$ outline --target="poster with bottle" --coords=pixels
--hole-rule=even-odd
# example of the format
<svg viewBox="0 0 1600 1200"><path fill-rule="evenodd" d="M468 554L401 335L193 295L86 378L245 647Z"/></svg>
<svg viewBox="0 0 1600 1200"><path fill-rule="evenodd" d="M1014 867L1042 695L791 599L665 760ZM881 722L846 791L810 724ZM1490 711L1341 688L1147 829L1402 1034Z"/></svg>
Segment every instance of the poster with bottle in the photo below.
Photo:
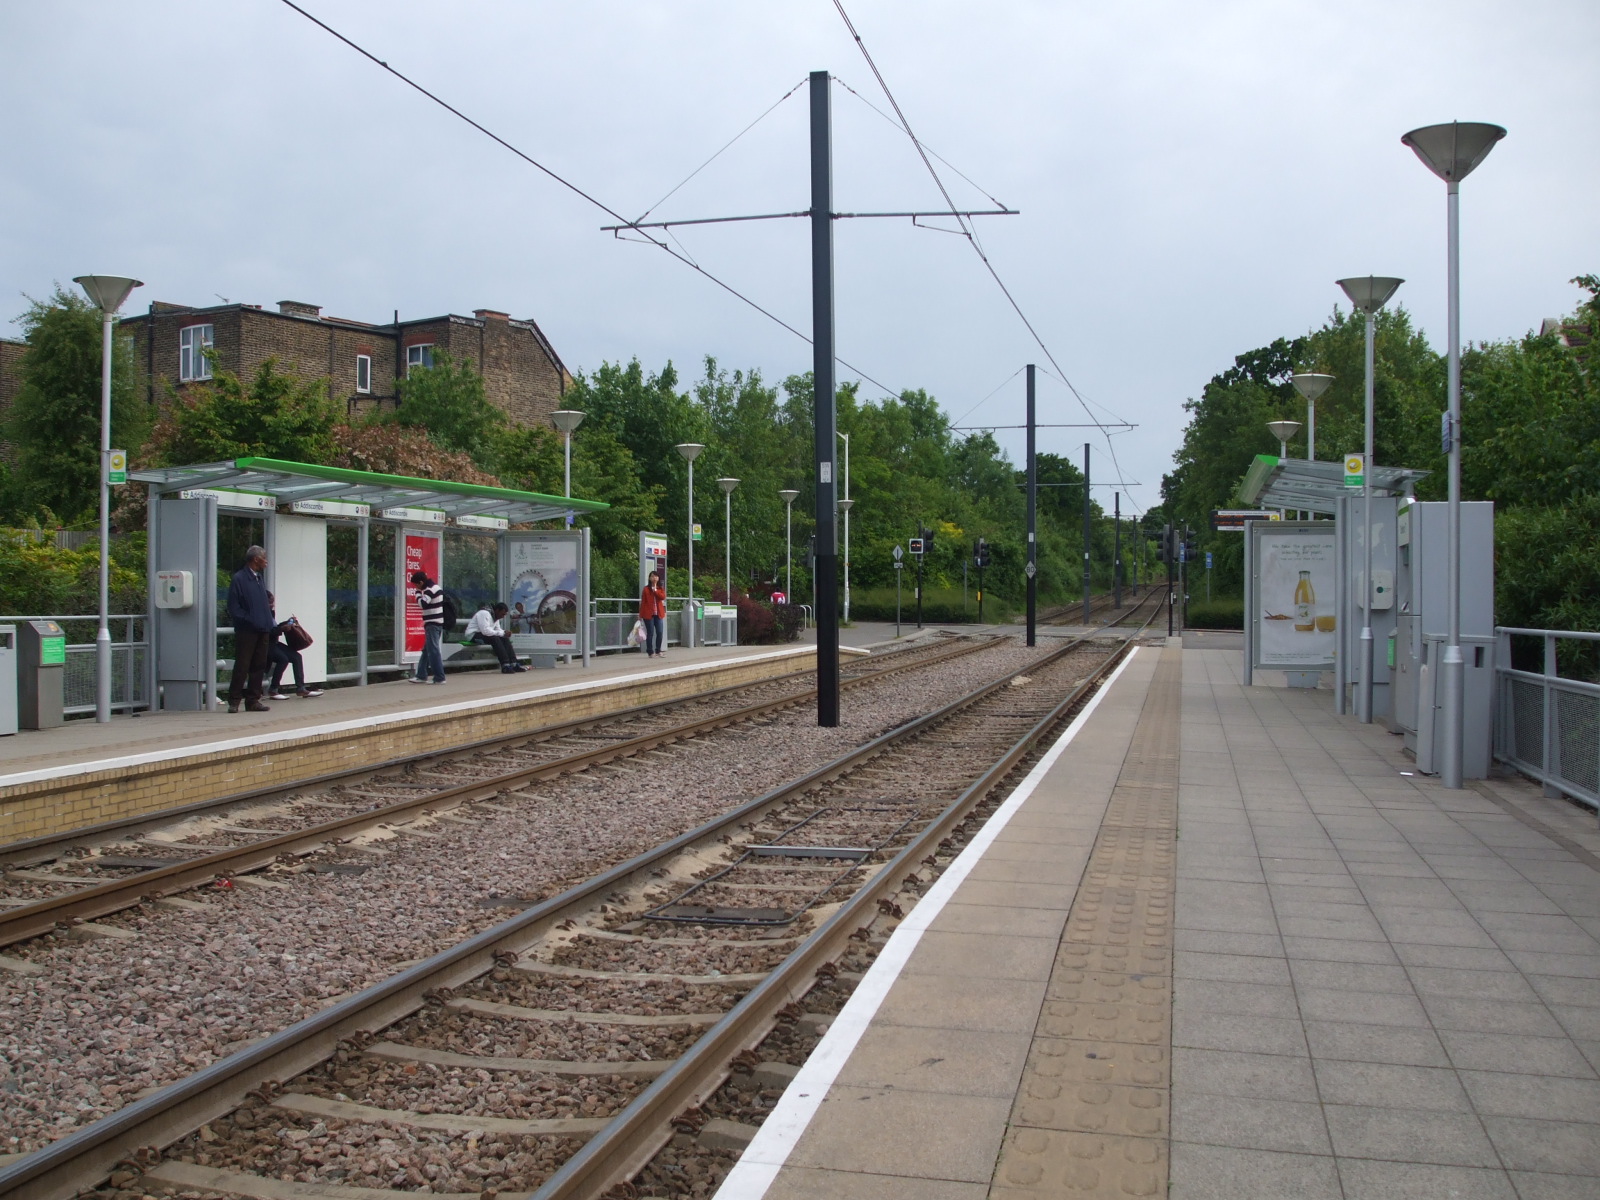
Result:
<svg viewBox="0 0 1600 1200"><path fill-rule="evenodd" d="M402 663L417 662L424 644L424 629L418 594L419 590L411 581L412 575L419 570L435 581L440 581L441 539L438 533L418 533L406 531L401 541L402 560L400 585L404 600L402 622Z"/></svg>
<svg viewBox="0 0 1600 1200"><path fill-rule="evenodd" d="M550 533L513 536L506 539L508 599L511 611L520 617L521 628L533 638L532 648L566 654L580 652L579 629L579 604L587 589L581 586L581 533Z"/></svg>
<svg viewBox="0 0 1600 1200"><path fill-rule="evenodd" d="M1336 644L1336 552L1333 523L1327 522L1325 528L1260 528L1256 533L1252 621L1254 625L1257 667L1296 670L1327 670L1333 667Z"/></svg>

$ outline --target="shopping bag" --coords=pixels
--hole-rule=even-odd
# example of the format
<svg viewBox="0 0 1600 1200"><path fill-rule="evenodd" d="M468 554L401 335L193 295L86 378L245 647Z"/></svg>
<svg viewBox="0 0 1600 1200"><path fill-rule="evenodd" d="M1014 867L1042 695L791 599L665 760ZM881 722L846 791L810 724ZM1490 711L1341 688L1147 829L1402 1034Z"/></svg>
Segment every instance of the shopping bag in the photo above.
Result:
<svg viewBox="0 0 1600 1200"><path fill-rule="evenodd" d="M647 637L641 620L636 619L628 637L628 645L636 647L642 645Z"/></svg>
<svg viewBox="0 0 1600 1200"><path fill-rule="evenodd" d="M284 631L285 641L290 649L297 652L303 651L311 646L314 640L311 634L298 622L297 618L292 618Z"/></svg>

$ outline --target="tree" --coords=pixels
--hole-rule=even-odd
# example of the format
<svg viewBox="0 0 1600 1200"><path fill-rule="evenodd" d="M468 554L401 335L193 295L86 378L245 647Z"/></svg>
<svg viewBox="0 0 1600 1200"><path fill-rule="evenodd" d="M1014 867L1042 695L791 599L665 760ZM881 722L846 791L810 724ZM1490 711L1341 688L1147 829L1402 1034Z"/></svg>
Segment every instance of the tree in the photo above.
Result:
<svg viewBox="0 0 1600 1200"><path fill-rule="evenodd" d="M494 436L507 425L505 413L487 399L482 378L470 360L454 361L446 351L436 350L431 368L413 368L397 386L400 398L397 410L376 419L424 430L433 440L447 449L463 452L485 469L492 463Z"/></svg>
<svg viewBox="0 0 1600 1200"><path fill-rule="evenodd" d="M332 430L343 414L328 394L326 380L306 381L280 370L275 360L269 358L259 367L247 385L230 372L219 371L209 384L194 386L184 392L169 392L169 409L155 429L143 458L157 465L182 465L256 456L327 465L339 451Z"/></svg>
<svg viewBox="0 0 1600 1200"><path fill-rule="evenodd" d="M33 300L20 321L29 347L20 364L20 389L14 400L7 431L18 453L13 485L5 489L10 500L3 518L20 524L55 518L72 524L93 518L98 509L102 343L101 313L85 299L57 287L48 301ZM112 406L112 444L132 449L142 444L150 427L149 406L141 397L130 341L118 334L113 341Z"/></svg>

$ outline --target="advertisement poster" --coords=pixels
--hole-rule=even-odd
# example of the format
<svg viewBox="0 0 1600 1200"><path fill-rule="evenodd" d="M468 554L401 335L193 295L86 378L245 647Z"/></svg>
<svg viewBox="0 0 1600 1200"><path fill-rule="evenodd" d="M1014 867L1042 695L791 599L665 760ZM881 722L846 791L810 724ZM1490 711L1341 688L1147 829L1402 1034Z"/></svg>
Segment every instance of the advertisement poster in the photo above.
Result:
<svg viewBox="0 0 1600 1200"><path fill-rule="evenodd" d="M404 598L403 617L403 662L414 662L419 658L424 644L423 624L417 589L411 582L412 575L420 570L436 581L440 580L440 554L441 540L439 535L406 532L403 537L402 584Z"/></svg>
<svg viewBox="0 0 1600 1200"><path fill-rule="evenodd" d="M668 543L666 535L641 531L639 535L639 585L641 592L647 581L649 573L653 571L659 572L664 587L666 579Z"/></svg>
<svg viewBox="0 0 1600 1200"><path fill-rule="evenodd" d="M1336 588L1334 524L1329 521L1326 530L1258 528L1254 587L1257 667L1296 670L1331 670L1336 649Z"/></svg>
<svg viewBox="0 0 1600 1200"><path fill-rule="evenodd" d="M507 539L509 591L508 602L524 628L533 636L533 648L570 654L581 650L578 634L580 583L580 538L570 534L535 534Z"/></svg>

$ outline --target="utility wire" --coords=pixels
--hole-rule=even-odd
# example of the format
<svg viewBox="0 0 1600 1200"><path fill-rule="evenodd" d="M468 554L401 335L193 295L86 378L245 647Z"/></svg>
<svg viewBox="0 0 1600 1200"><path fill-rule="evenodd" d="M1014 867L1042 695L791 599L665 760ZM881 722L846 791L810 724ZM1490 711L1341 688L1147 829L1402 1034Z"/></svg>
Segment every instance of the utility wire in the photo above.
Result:
<svg viewBox="0 0 1600 1200"><path fill-rule="evenodd" d="M698 264L686 252L681 253L669 244L646 233L614 209L509 142L312 14L292 0L281 0L286 6L422 95L489 138L548 177L640 235L642 240L660 249L734 297L807 343L812 344L812 338ZM836 355L839 364L893 397L900 394Z"/></svg>
<svg viewBox="0 0 1600 1200"><path fill-rule="evenodd" d="M943 181L929 159L928 153L910 126L908 120L840 0L833 0L833 4L893 110L901 127L916 149L918 154L964 234L998 287L1041 351L1055 368L1059 379L1065 384L1090 418L1101 429L1120 480L1122 473L1109 432L1089 407L1088 403L1071 382L1002 278L964 219L959 214Z"/></svg>

